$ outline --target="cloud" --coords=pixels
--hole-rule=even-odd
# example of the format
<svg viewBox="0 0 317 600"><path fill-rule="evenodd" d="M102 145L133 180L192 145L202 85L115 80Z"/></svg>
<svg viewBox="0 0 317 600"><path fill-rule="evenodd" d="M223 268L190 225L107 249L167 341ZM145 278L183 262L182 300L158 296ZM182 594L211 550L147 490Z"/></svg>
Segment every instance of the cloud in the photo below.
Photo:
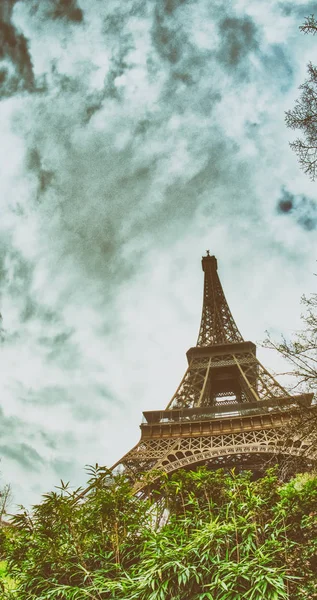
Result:
<svg viewBox="0 0 317 600"><path fill-rule="evenodd" d="M308 16L312 14L316 14L317 10L317 4L314 2L309 2L301 1L301 2L294 4L287 2L279 2L280 9L284 14L289 15L295 15L304 22L304 19ZM302 22L299 23L302 24Z"/></svg>
<svg viewBox="0 0 317 600"><path fill-rule="evenodd" d="M176 2L173 7L169 4L158 6L154 12L152 35L155 48L163 59L168 61L171 65L175 65L181 61L182 57L192 50L188 35L187 36L183 29L177 26L177 20L171 18L172 13L174 13L177 7ZM182 79L186 81L186 77L184 75ZM178 3L179 7L182 3Z"/></svg>
<svg viewBox="0 0 317 600"><path fill-rule="evenodd" d="M83 19L83 12L78 5L76 0L55 0L53 8L48 4L47 11L47 15L54 19L64 18L70 21L77 22L81 22Z"/></svg>
<svg viewBox="0 0 317 600"><path fill-rule="evenodd" d="M57 459L52 462L52 467L54 471L56 474L57 478L67 481L71 472L73 468L73 464L72 460L69 460Z"/></svg>
<svg viewBox="0 0 317 600"><path fill-rule="evenodd" d="M297 169L288 147L283 118L291 82L298 73L292 65L302 50L301 38L293 40L295 23L273 2L264 8L255 2L166 1L162 2L57 2L22 0L11 4L2 19L18 42L7 48L5 61L11 65L16 81L0 105L2 127L0 219L0 286L4 333L1 377L3 418L12 420L12 437L1 444L18 455L26 446L34 449L44 461L31 475L28 497L51 484L59 467L64 478L81 481L80 465L90 462L114 463L127 444L136 442L141 409L163 407L183 365L184 345L196 337L201 299L200 256L207 247L218 255L227 288L243 314L244 303L236 282L243 281L255 306L263 301L266 287L257 274L264 269L270 286L277 285L278 273L302 267L309 253L305 225L297 226L294 206L289 216L295 220L295 235L283 227L275 205L282 186L292 178ZM312 195L299 176L287 186L296 197ZM14 475L16 483L21 480L21 460ZM260 309L268 320L272 313ZM254 316L253 327L261 327Z"/></svg>
<svg viewBox="0 0 317 600"><path fill-rule="evenodd" d="M19 32L12 22L12 11L15 3L14 0L5 0L1 3L0 10L0 97L9 96L24 90L32 91L34 87L34 77L31 57L27 41L23 34Z"/></svg>
<svg viewBox="0 0 317 600"><path fill-rule="evenodd" d="M38 199L44 194L51 183L54 177L54 173L52 171L46 170L43 167L41 163L41 158L36 148L30 148L27 154L26 159L26 165L28 169L34 172L38 180Z"/></svg>
<svg viewBox="0 0 317 600"><path fill-rule="evenodd" d="M35 449L28 445L24 443L18 444L12 444L5 446L0 444L0 454L2 456L18 462L23 467L31 471L38 470L43 461L42 457L38 453Z"/></svg>
<svg viewBox="0 0 317 600"><path fill-rule="evenodd" d="M279 199L277 203L277 210L278 214L288 214L293 218L300 227L309 232L315 230L317 226L317 204L315 200L302 195L298 195L296 196L285 188L283 188Z"/></svg>
<svg viewBox="0 0 317 600"><path fill-rule="evenodd" d="M218 57L225 67L231 70L234 70L244 62L250 53L256 51L258 48L258 35L257 28L253 20L250 17L246 16L242 18L230 17L225 18L219 23L219 28L221 36L221 44L218 53Z"/></svg>
<svg viewBox="0 0 317 600"><path fill-rule="evenodd" d="M108 66L103 83L97 90L91 84L93 72L97 67L91 54L66 64L53 44L52 62L54 66L48 91L25 105L17 121L16 130L20 130L26 142L25 170L35 177L42 226L56 244L56 261L71 254L77 266L99 281L108 276L108 288L120 281L119 272L124 278L134 273L134 264L127 253L120 251L131 241L131 233L138 234L140 255L146 252L153 239L176 215L182 223L190 221L202 196L206 193L210 184L216 185L231 162L239 161L236 143L218 120L218 109L231 101L231 88L224 88L219 77L219 58L228 67L244 63L249 53L257 50L257 28L250 16L234 17L229 14L224 18L218 6L213 12L202 2L197 9L202 22L191 21L195 11L191 3L166 4L159 7L124 9L115 17L110 5L100 16L100 34L107 35L108 49L98 48ZM201 37L193 38L193 27L203 22L204 15L220 34L221 44L212 41L212 35L202 44ZM33 21L29 36L41 36L44 27L38 13L32 14ZM20 22L29 21L31 9L25 4L20 7ZM246 126L246 115L240 114L233 120ZM55 35L64 36L62 25L56 25ZM89 35L89 11L86 6L87 19L85 36ZM53 42L45 29L45 41L49 48ZM239 81L242 96L244 87L243 75ZM81 40L80 33L73 33L74 39ZM251 112L258 112L255 104ZM135 28L129 25L131 18Z"/></svg>

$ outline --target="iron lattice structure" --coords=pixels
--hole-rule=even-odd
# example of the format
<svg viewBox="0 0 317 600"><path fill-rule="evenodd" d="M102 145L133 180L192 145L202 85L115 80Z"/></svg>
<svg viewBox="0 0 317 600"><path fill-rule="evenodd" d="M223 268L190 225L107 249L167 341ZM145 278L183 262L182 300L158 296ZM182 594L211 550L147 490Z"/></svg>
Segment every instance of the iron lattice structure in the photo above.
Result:
<svg viewBox="0 0 317 600"><path fill-rule="evenodd" d="M317 457L311 449L310 441L294 434L290 439L285 440L285 431L292 420L297 418L301 410L314 411L315 407L311 406L313 394L290 395L264 367L256 357L256 346L252 342L244 341L231 314L217 272L217 259L208 253L202 260L204 274L204 293L202 315L197 344L187 351L188 368L176 392L164 410L144 411L141 427L141 439L112 469L122 468L133 477L137 491L143 488L148 477L141 477L141 473L153 473L153 477L162 470L169 473L181 468L194 468L200 464L207 464L210 468L229 467L246 468L257 471L267 463L268 458L286 456L301 457L305 449L309 448L308 461L315 462Z"/></svg>
<svg viewBox="0 0 317 600"><path fill-rule="evenodd" d="M216 258L208 254L202 262L203 269L205 273L204 284L204 295L201 322L197 343L200 347L226 343L242 342L243 338L239 331L231 313L222 288L217 271L217 262Z"/></svg>

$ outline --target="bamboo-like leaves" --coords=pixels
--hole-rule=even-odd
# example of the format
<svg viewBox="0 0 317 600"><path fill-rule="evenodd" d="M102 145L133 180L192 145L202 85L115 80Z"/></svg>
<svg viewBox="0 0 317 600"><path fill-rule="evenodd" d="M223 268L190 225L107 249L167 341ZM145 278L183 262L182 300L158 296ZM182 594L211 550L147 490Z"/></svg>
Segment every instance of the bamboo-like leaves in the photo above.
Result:
<svg viewBox="0 0 317 600"><path fill-rule="evenodd" d="M316 567L317 563L317 478L311 475L299 476L287 484L279 484L276 471L270 470L264 478L252 482L250 474L211 472L203 468L196 471L180 471L170 477L162 476L159 485L147 500L133 495L129 481L123 475L114 476L105 470L103 485L98 477L98 468L94 468L89 475L96 483L83 502L75 504L68 484L62 484L58 491L45 495L43 502L35 507L31 516L23 510L15 519L15 527L8 534L8 570L19 582L15 600L121 600L242 600L309 600L317 591Z"/></svg>

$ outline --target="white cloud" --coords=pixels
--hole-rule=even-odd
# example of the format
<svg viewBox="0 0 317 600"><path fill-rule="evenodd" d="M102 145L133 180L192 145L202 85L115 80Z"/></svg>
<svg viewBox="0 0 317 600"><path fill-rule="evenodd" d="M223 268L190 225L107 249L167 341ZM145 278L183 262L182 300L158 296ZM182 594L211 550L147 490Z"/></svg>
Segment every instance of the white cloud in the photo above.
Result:
<svg viewBox="0 0 317 600"><path fill-rule="evenodd" d="M267 3L265 9L256 2L183 3L171 14L164 14L163 5L81 1L83 22L49 18L45 1L32 13L34 3L23 0L15 4L12 21L27 38L38 89L7 98L0 105L1 129L0 159L1 179L1 306L7 338L1 349L1 380L4 432L2 468L4 478L13 482L16 503L34 501L62 477L84 485L83 465L90 462L112 464L137 441L141 410L166 407L186 367L184 352L196 342L201 309L202 281L199 259L208 247L218 258L220 275L236 322L247 339L262 340L266 328L287 333L299 326L299 297L312 288L316 242L314 232L306 232L298 223L275 212L282 186L289 187L292 193L314 197L314 185L301 173L287 142L291 138L283 123L283 111L292 105L315 42L298 33L298 15L283 13L283 4ZM23 452L28 453L28 463L23 463Z"/></svg>

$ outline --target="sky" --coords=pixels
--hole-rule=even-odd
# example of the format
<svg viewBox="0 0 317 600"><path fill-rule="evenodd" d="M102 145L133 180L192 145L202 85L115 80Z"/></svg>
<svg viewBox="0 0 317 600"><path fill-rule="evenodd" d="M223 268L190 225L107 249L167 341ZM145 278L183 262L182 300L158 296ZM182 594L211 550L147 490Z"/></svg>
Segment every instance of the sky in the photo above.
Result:
<svg viewBox="0 0 317 600"><path fill-rule="evenodd" d="M203 278L200 261L207 249L218 258L218 270L231 311L244 338L261 344L268 330L277 340L282 333L289 339L300 326L300 296L315 291L317 244L317 209L316 186L301 170L289 144L297 135L285 126L284 113L293 107L306 74L306 64L316 58L316 38L298 31L306 16L317 13L315 2L239 0L129 0L1 0L0 9L0 309L2 313L0 387L0 449L2 482L12 484L14 505L35 503L62 479L77 487L86 483L85 464L112 465L138 441L142 411L166 407L186 368L185 351L196 343L201 313ZM259 347L258 357L273 371L279 370L279 358Z"/></svg>

